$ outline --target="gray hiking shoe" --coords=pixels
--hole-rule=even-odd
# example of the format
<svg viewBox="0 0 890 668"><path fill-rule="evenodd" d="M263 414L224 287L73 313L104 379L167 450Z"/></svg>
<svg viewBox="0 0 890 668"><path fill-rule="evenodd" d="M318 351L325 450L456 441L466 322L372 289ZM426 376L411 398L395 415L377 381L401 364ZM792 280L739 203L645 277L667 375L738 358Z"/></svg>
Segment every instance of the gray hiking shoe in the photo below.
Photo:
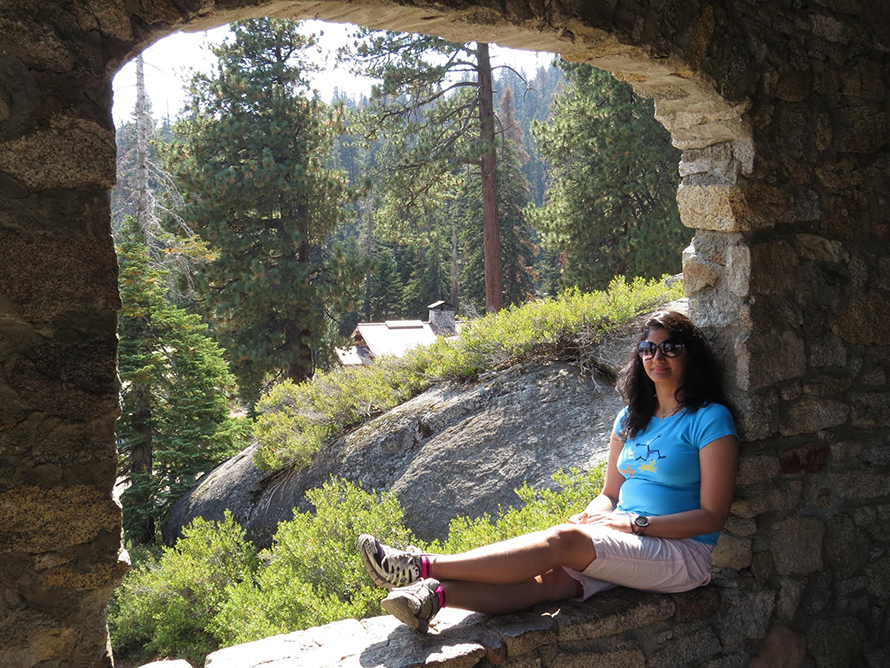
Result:
<svg viewBox="0 0 890 668"><path fill-rule="evenodd" d="M440 581L427 577L408 586L395 589L389 593L381 603L382 608L405 624L422 632L426 632L431 621L440 609L440 600L436 590L440 585Z"/></svg>
<svg viewBox="0 0 890 668"><path fill-rule="evenodd" d="M401 550L384 545L378 541L372 536L364 534L358 537L358 544L364 564L372 579L377 585L391 590L395 588L409 585L420 579L421 571L421 551L411 546L406 550Z"/></svg>

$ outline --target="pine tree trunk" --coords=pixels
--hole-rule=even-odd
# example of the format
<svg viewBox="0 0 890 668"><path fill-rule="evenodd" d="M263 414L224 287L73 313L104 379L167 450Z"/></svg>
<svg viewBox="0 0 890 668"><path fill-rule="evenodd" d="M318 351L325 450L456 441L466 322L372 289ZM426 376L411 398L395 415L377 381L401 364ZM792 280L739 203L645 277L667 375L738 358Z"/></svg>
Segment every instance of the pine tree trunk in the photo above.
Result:
<svg viewBox="0 0 890 668"><path fill-rule="evenodd" d="M451 240L452 244L451 271L451 284L450 297L451 305L456 309L459 304L459 292L460 286L458 252L458 242L456 224L452 218L452 236Z"/></svg>
<svg viewBox="0 0 890 668"><path fill-rule="evenodd" d="M484 240L483 248L484 256L486 303L486 310L490 313L498 312L502 306L502 283L500 249L500 242L495 145L492 77L488 43L477 43L478 75L480 107L481 136L483 151L481 160Z"/></svg>
<svg viewBox="0 0 890 668"><path fill-rule="evenodd" d="M312 377L314 369L313 351L311 345L306 342L312 340L313 331L310 325L311 317L307 312L299 312L300 316L299 323L298 357L296 364L291 363L290 376L294 382L301 382ZM298 262L309 271L310 253L308 212L305 206L300 206L298 210L300 235L301 239L299 247Z"/></svg>
<svg viewBox="0 0 890 668"><path fill-rule="evenodd" d="M136 132L137 136L136 147L136 216L139 227L145 238L147 244L151 245L151 235L149 215L148 168L147 162L149 134L148 129L148 118L144 77L144 63L142 54L138 54L136 61L136 81L137 95L135 112L136 116Z"/></svg>
<svg viewBox="0 0 890 668"><path fill-rule="evenodd" d="M306 306L297 304L283 322L284 346L287 353L282 365L286 377L294 383L300 383L311 378L313 371L313 357L311 345L305 342L312 340L312 331L310 326L311 316ZM309 213L305 204L299 204L294 212L279 194L279 209L282 219L277 226L281 247L288 250L286 256L288 260L303 268L308 275L310 258L311 245L309 241ZM296 227L298 233L297 242L293 241L287 232L292 226Z"/></svg>
<svg viewBox="0 0 890 668"><path fill-rule="evenodd" d="M150 505L152 499L153 453L152 409L150 389L146 386L140 385L134 393L135 398L133 420L134 442L130 454L131 503L142 508ZM130 527L129 536L135 544L148 544L154 540L155 530L153 518L145 514L140 514Z"/></svg>

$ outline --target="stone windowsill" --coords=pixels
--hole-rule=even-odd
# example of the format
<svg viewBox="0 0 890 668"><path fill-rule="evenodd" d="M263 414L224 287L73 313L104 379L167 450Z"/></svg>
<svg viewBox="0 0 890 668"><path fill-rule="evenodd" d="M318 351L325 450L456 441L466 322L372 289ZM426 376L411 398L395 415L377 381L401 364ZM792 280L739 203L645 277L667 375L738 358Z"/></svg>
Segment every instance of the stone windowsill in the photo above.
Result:
<svg viewBox="0 0 890 668"><path fill-rule="evenodd" d="M719 608L719 596L712 586L681 594L667 595L619 589L599 595L584 603L566 602L511 615L489 616L452 609L442 610L426 635L413 631L388 615L359 621L350 619L224 649L208 655L205 668L363 667L405 668L429 665L466 668L480 664L501 664L526 655L531 659L547 647L605 638L665 621L680 622L713 616ZM640 665L646 661L638 650L621 651L640 654Z"/></svg>

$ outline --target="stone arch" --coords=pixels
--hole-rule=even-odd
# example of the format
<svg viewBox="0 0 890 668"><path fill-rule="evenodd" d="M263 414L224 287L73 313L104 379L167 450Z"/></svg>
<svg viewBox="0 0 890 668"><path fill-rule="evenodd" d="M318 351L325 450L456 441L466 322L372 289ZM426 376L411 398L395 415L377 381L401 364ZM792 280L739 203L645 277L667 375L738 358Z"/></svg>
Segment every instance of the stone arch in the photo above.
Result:
<svg viewBox="0 0 890 668"><path fill-rule="evenodd" d="M182 0L124 3L113 0L80 0L62 4L22 0L0 7L0 467L0 601L0 648L8 665L110 666L103 608L127 567L120 550L120 512L111 499L115 465L114 426L118 411L115 317L119 304L107 196L116 168L109 79L124 61L161 36L182 27L202 29L247 16L268 15L355 22L373 27L436 33L455 40L487 39L512 47L550 50L613 72L656 101L656 113L683 152L678 200L684 224L696 230L695 242L683 255L691 313L711 331L726 362L746 445L722 564L740 577L721 605L720 620L753 619L741 632L717 625L724 654L751 653L768 630L806 641L810 652L852 657L864 646L878 645L889 631L880 614L890 579L885 505L888 457L879 432L886 425L888 355L884 337L890 323L890 228L882 208L890 194L887 102L890 19L878 0L816 0L812 3L734 0L604 0L554 3L403 0L304 1ZM831 584L840 626L816 597L799 606L816 582ZM838 550L836 540L859 546L852 557Z"/></svg>

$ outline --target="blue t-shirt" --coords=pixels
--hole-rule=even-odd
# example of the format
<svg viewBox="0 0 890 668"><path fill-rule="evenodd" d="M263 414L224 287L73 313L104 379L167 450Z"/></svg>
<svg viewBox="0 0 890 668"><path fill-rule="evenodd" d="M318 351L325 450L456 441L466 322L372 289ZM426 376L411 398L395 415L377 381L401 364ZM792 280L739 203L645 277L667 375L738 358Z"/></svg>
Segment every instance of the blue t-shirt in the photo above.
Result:
<svg viewBox="0 0 890 668"><path fill-rule="evenodd" d="M653 416L645 429L626 441L617 461L619 471L625 479L620 489L617 510L652 516L667 515L700 508L701 476L698 451L715 440L728 435L737 435L733 419L728 409L723 404L709 404L693 412L683 409L676 414L662 420ZM617 416L612 429L619 436L628 411L626 406ZM720 531L693 537L698 541L712 545L716 544Z"/></svg>

